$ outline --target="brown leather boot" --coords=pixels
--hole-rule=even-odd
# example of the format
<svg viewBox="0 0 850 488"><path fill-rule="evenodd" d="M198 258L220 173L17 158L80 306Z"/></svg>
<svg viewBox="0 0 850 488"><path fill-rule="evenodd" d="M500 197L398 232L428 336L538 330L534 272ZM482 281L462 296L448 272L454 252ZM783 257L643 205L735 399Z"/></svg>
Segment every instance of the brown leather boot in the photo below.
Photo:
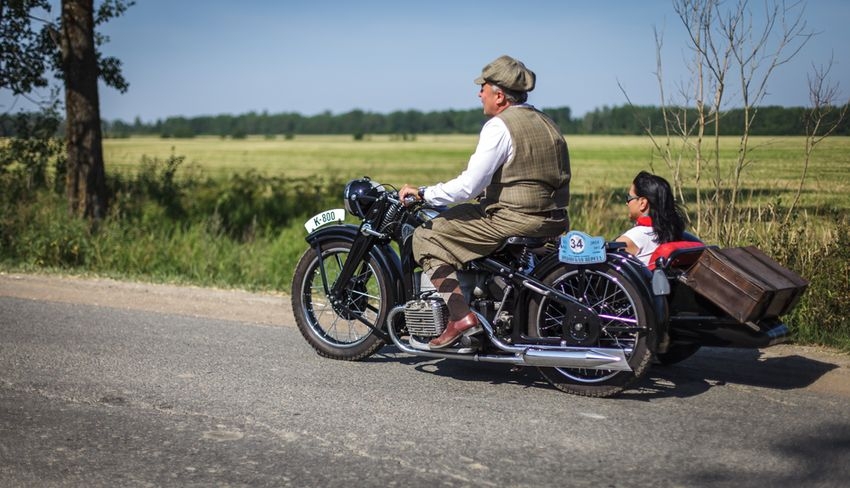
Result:
<svg viewBox="0 0 850 488"><path fill-rule="evenodd" d="M452 344L466 331L479 325L477 317L472 311L461 319L448 322L446 328L439 337L430 341L429 346L433 349L443 348Z"/></svg>

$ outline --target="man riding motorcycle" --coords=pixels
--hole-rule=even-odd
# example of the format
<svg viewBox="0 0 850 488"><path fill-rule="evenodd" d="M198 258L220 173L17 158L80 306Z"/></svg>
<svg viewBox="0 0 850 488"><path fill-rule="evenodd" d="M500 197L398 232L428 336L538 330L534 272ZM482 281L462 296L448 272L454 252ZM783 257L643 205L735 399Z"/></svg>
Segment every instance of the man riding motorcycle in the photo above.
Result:
<svg viewBox="0 0 850 488"><path fill-rule="evenodd" d="M476 149L470 158L466 170L450 181L430 186L415 187L405 184L398 193L402 202L411 197L439 205L462 202L477 196L479 200L454 206L417 229L413 236L413 255L448 307L449 321L444 332L428 344L434 350L452 345L465 332L479 325L476 315L471 311L460 287L456 271L469 261L490 254L501 246L509 236L546 237L561 235L569 226L567 208L569 201L570 164L568 149L559 128L548 116L526 103L528 92L535 88L536 75L521 62L508 56L501 56L485 66L475 83L480 85L479 96L485 114L491 117L482 128Z"/></svg>

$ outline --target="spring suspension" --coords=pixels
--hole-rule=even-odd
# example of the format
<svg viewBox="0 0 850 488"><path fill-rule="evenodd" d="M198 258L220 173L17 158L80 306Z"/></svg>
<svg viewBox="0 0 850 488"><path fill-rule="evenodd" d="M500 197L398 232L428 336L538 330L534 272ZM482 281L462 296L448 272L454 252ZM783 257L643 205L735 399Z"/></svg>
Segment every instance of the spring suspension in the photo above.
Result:
<svg viewBox="0 0 850 488"><path fill-rule="evenodd" d="M393 203L387 210L384 215L380 228L380 232L386 232L387 227L393 223L397 217L398 213L401 209L402 205L401 203Z"/></svg>
<svg viewBox="0 0 850 488"><path fill-rule="evenodd" d="M534 268L535 264L535 256L531 250L528 246L522 246L517 256L520 269L526 272L530 272Z"/></svg>

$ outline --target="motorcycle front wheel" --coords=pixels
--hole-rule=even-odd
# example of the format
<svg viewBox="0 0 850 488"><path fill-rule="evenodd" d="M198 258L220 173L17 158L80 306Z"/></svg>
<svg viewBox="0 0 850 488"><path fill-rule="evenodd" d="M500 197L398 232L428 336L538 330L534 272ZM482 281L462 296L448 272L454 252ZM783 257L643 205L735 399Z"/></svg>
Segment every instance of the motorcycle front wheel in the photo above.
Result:
<svg viewBox="0 0 850 488"><path fill-rule="evenodd" d="M535 296L531 301L529 311L529 335L537 337L566 338L567 345L608 349L614 348L623 350L632 371L622 371L574 368L544 367L538 368L543 376L557 389L573 394L594 397L608 397L618 394L644 376L650 365L652 355L647 345L648 311L639 291L623 274L607 263L575 267L559 266L543 277L543 282L576 299L594 310L600 318L599 330L591 331L583 337L576 338L575 334L563 329L571 325L565 321L565 308L547 297Z"/></svg>
<svg viewBox="0 0 850 488"><path fill-rule="evenodd" d="M386 343L370 327L379 328L386 320L390 305L389 278L375 258L371 256L359 265L353 277L345 286L344 291L337 304L333 304L325 292L333 287L350 253L352 243L345 241L323 242L320 256L313 247L308 249L301 257L296 267L292 287L292 308L297 325L303 337L320 355L328 358L353 361L363 359L372 355Z"/></svg>

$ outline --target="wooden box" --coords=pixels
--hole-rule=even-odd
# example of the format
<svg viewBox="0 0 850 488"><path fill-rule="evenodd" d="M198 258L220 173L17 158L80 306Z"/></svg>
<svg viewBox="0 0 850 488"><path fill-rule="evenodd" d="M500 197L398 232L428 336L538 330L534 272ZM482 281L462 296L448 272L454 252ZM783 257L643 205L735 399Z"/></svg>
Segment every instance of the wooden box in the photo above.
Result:
<svg viewBox="0 0 850 488"><path fill-rule="evenodd" d="M792 271L785 268L754 246L719 249L707 248L696 262L685 274L683 278L686 284L712 302L741 323L756 321L766 318L777 317L790 311L796 304L808 285L807 281Z"/></svg>

